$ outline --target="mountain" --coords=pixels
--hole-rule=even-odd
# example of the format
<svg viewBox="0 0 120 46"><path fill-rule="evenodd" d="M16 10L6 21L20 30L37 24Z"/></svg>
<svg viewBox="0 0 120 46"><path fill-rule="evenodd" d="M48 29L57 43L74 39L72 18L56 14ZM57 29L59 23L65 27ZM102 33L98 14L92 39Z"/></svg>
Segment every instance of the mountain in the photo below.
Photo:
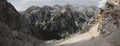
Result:
<svg viewBox="0 0 120 46"><path fill-rule="evenodd" d="M85 32L87 31L82 31L85 29L89 27L90 26L88 26L90 22L94 20L97 16L96 15L98 14L99 10L97 7L84 7L76 8L69 4L67 4L63 6L58 6L57 4L55 8L55 6L53 7L48 6L40 7L32 6L30 7L26 10L25 10L24 14L25 12L24 16L25 18L30 24L33 28L34 30L34 28L38 28L38 31L32 31L35 32L36 35L35 36L39 37L38 34L41 34L44 40L45 39L60 39L70 35L71 34L73 34L79 32L83 33L81 32Z"/></svg>
<svg viewBox="0 0 120 46"><path fill-rule="evenodd" d="M13 43L10 42L15 42L15 40L13 40L13 35L12 37L13 34L11 33L15 31L12 30L18 30L20 26L19 21L20 21L19 18L19 14L11 4L6 1L8 0L0 0L0 33L1 31L0 36L0 46L11 46ZM14 46L14 45L13 44L13 46Z"/></svg>
<svg viewBox="0 0 120 46"><path fill-rule="evenodd" d="M40 43L38 42L39 40L38 41L36 37L35 39L34 35L33 37L30 32L31 32L31 28L28 26L29 24L28 25L24 18L20 15L14 7L13 5L8 2L6 1L8 0L0 0L0 46L26 46L33 45L33 43ZM31 40L32 38L32 42Z"/></svg>
<svg viewBox="0 0 120 46"><path fill-rule="evenodd" d="M25 10L22 16L16 9L15 9L13 5L6 0L0 0L0 46L120 46L120 36L119 38L120 32L119 30L120 26L120 13L119 15L120 10L119 6L115 6L111 9L103 9L105 10L101 13L100 9L96 7L91 6L89 7L81 7L77 8L72 6L73 5L67 4L63 6L55 5L54 7L46 6L42 7L34 6L32 6Z"/></svg>

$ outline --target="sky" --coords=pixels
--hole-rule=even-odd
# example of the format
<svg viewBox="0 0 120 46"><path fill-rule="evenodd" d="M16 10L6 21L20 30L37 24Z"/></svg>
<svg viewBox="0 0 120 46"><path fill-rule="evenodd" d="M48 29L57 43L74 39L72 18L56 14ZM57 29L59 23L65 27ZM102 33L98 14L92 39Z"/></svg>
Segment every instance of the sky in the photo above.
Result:
<svg viewBox="0 0 120 46"><path fill-rule="evenodd" d="M18 11L22 11L28 8L29 7L34 5L35 6L40 6L41 7L45 5L53 6L57 4L58 5L63 5L68 4L68 3L73 5L77 7L78 6L99 6L99 1L97 0L8 0L8 2L12 3ZM101 6L101 5L100 4L100 6Z"/></svg>

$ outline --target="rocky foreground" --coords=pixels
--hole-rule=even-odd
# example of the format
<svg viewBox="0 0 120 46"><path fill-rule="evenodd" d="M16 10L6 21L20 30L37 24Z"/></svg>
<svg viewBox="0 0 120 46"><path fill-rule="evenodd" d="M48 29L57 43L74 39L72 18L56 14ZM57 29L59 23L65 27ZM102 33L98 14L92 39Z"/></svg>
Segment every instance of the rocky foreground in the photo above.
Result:
<svg viewBox="0 0 120 46"><path fill-rule="evenodd" d="M105 16L102 21L103 22L99 22L99 26L96 25L97 21L97 17L99 12L99 9L96 7L84 7L76 8L68 4L64 6L59 6L57 5L53 7L46 6L42 7L39 7L33 6L29 8L25 11L23 15L20 15L14 7L6 0L0 0L0 46L56 46L60 46L56 44L59 44L63 46L120 46L120 39L119 37L120 33L119 29L120 25L120 17L119 13L120 11L119 7L117 7L108 12L109 11L106 11L104 12ZM88 32L89 32L92 26L93 28L95 24L96 27L92 29L94 29L98 30L99 34L100 33L98 37L94 37L88 40L83 41L77 41L77 44L76 41L73 42L68 39L70 38L69 37L73 40L77 40L72 38L73 35L74 37L74 34L79 34L78 36L82 35L83 33L84 37L86 36L84 34ZM65 43L65 41L68 41L73 43L70 44L60 44L61 42ZM65 40L60 40L60 39L64 39ZM92 32L96 34L98 33ZM47 40L51 40L50 42ZM98 29L95 28L98 27ZM68 40L65 39L67 38ZM55 41L53 40L56 39ZM79 37L78 39L79 40ZM54 42L51 42L52 41Z"/></svg>

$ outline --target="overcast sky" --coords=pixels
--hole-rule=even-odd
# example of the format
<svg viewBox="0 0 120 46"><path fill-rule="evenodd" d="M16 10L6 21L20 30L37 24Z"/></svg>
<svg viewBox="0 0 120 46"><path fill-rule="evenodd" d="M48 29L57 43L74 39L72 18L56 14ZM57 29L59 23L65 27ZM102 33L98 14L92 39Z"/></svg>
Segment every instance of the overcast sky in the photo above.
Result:
<svg viewBox="0 0 120 46"><path fill-rule="evenodd" d="M9 2L13 4L18 11L21 11L26 9L31 6L35 5L36 6L40 6L41 7L45 5L49 5L52 6L56 4L61 5L67 4L67 3L71 4L75 6L82 6L80 5L87 6L98 6L98 0L8 0Z"/></svg>

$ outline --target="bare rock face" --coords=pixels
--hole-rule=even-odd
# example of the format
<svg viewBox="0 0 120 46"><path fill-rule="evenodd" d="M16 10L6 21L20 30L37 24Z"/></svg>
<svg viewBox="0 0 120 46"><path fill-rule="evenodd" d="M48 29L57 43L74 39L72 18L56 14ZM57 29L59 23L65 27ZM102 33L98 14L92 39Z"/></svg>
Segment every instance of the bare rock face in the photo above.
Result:
<svg viewBox="0 0 120 46"><path fill-rule="evenodd" d="M115 32L119 30L120 24L119 26L120 22L119 19L120 21L119 17L120 17L119 11L120 13L120 1L118 0L108 0L106 4L106 9L104 11L105 16L101 25L102 29L101 27L101 33L106 34L112 34L110 33ZM109 3L109 4L108 5L108 3ZM113 8L110 8L111 7Z"/></svg>
<svg viewBox="0 0 120 46"><path fill-rule="evenodd" d="M24 21L23 17L20 16L20 15L12 5L8 2L6 1L8 0L0 0L0 46L30 46L28 45L34 46L32 45L37 46L40 44L37 44L39 40L37 40L34 36L33 38L31 34L30 37L27 33L28 29L30 33L30 28L26 26L30 25L28 24L27 24L25 20Z"/></svg>
<svg viewBox="0 0 120 46"><path fill-rule="evenodd" d="M45 6L41 8L42 7L37 7L33 6L29 8L26 10L24 15L26 20L28 21L29 24L30 22L31 27L33 27L32 29L34 30L33 33L36 37L39 37L40 33L42 35L44 39L59 39L69 35L72 34L79 32L85 32L87 31L83 31L81 30L86 29L86 26L90 27L88 25L90 24L87 24L91 21L92 21L98 16L96 16L99 10L100 9L98 9L95 7L90 7L86 8L88 7L75 8L69 4L68 4L64 6L60 6L56 8L56 7Z"/></svg>
<svg viewBox="0 0 120 46"><path fill-rule="evenodd" d="M108 9L104 11L105 16L104 17L104 18L99 27L101 33L100 37L91 39L90 40L86 40L81 42L82 41L75 43L71 44L61 45L62 46L120 46L120 35L119 37L120 33L120 13L119 15L120 11L120 7L118 5L117 7L113 7L113 9L112 10L108 10ZM71 40L71 42L72 42L72 41Z"/></svg>
<svg viewBox="0 0 120 46"><path fill-rule="evenodd" d="M116 8L112 9L112 11L107 12L106 10L105 14L105 18L104 18L101 26L102 28L101 27L101 32L102 36L104 36L106 40L107 41L111 43L120 45L120 37L117 35L120 35L119 31L120 33L120 16L119 11L120 13L120 7L114 7Z"/></svg>
<svg viewBox="0 0 120 46"><path fill-rule="evenodd" d="M3 1L1 0L0 5L0 12L1 12L0 16L0 20L5 23L9 26L11 27L9 28L15 29L15 30L19 28L20 27L19 20L20 22L19 18L19 14L16 10L11 4L6 1Z"/></svg>
<svg viewBox="0 0 120 46"><path fill-rule="evenodd" d="M11 42L13 42L12 35L13 30L15 30L19 28L19 26L17 22L20 21L17 19L19 19L18 15L19 17L19 14L12 5L5 0L0 0L0 46L10 46L14 43ZM13 46L14 46L14 45L13 44Z"/></svg>
<svg viewBox="0 0 120 46"><path fill-rule="evenodd" d="M115 46L120 46L120 36L119 38L120 32L120 13L119 15L120 11L120 0L108 0L108 2L106 4L107 7L105 8L108 9L104 11L105 15L104 20L103 18L103 23L102 21L100 28L101 26L100 30L101 28L100 32L101 30L101 36L103 36L105 40L105 41L109 42L109 43L114 45Z"/></svg>

